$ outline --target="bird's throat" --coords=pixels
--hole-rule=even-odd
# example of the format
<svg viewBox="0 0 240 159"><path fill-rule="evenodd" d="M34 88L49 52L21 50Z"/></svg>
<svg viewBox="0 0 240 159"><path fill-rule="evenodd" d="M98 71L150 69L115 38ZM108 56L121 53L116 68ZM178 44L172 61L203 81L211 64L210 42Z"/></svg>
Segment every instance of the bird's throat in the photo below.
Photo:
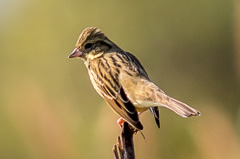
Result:
<svg viewBox="0 0 240 159"><path fill-rule="evenodd" d="M89 53L87 56L87 60L90 61L91 61L102 56L103 54L103 52L98 52L100 53L96 53L92 54L94 53Z"/></svg>

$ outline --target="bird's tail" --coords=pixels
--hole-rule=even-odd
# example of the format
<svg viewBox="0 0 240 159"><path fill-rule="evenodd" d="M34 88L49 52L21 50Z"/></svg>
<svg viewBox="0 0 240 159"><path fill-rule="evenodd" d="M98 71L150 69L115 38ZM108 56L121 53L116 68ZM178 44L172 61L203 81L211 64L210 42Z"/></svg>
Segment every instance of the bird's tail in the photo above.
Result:
<svg viewBox="0 0 240 159"><path fill-rule="evenodd" d="M173 111L179 115L186 118L187 117L195 116L199 116L201 115L199 111L191 107L186 104L171 97L167 96L167 99L166 97L165 102L162 102L163 106Z"/></svg>

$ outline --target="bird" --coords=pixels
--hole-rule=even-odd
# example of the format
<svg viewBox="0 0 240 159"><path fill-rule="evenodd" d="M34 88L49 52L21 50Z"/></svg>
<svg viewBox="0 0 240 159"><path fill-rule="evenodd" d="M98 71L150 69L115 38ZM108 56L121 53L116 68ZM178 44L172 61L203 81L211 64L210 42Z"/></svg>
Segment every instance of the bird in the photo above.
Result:
<svg viewBox="0 0 240 159"><path fill-rule="evenodd" d="M123 50L113 42L97 27L88 27L83 30L78 39L74 49L68 57L69 58L79 58L83 60L88 72L92 85L100 96L105 99L108 104L113 111L120 116L118 122L120 125L125 122L129 123L133 127L137 130L143 130L143 126L139 119L139 115L148 110L152 113L158 127L160 128L159 113L159 108L162 107L168 108L177 114L182 117L200 116L201 115L199 111L176 99L169 96L154 83L150 79L146 71L138 59L132 54Z"/></svg>

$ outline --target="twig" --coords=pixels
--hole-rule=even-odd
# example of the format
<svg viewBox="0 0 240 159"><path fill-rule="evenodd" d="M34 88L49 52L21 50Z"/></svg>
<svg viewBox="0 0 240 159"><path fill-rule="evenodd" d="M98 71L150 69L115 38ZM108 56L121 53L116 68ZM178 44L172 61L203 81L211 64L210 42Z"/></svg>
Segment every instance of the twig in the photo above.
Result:
<svg viewBox="0 0 240 159"><path fill-rule="evenodd" d="M121 133L121 137L119 136L118 135L117 144L114 145L113 150L114 155L115 159L135 159L134 147L133 140L134 128L126 122L124 122Z"/></svg>

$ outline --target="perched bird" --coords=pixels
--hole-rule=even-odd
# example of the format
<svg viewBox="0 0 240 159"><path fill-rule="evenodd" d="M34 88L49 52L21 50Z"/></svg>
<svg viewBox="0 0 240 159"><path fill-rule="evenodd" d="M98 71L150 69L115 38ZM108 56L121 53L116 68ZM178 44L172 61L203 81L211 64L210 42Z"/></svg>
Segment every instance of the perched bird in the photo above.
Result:
<svg viewBox="0 0 240 159"><path fill-rule="evenodd" d="M184 103L177 100L169 96L150 80L145 70L137 58L130 53L123 50L110 40L96 27L87 27L81 34L76 44L75 48L68 58L81 58L84 62L87 68L89 76L93 86L101 97L103 97L109 105L123 120L119 120L119 123L126 121L138 130L142 130L143 126L139 120L139 114L149 109L152 113L159 128L160 127L159 118L159 111L158 107L165 107L173 111L183 117L200 116L200 112Z"/></svg>

